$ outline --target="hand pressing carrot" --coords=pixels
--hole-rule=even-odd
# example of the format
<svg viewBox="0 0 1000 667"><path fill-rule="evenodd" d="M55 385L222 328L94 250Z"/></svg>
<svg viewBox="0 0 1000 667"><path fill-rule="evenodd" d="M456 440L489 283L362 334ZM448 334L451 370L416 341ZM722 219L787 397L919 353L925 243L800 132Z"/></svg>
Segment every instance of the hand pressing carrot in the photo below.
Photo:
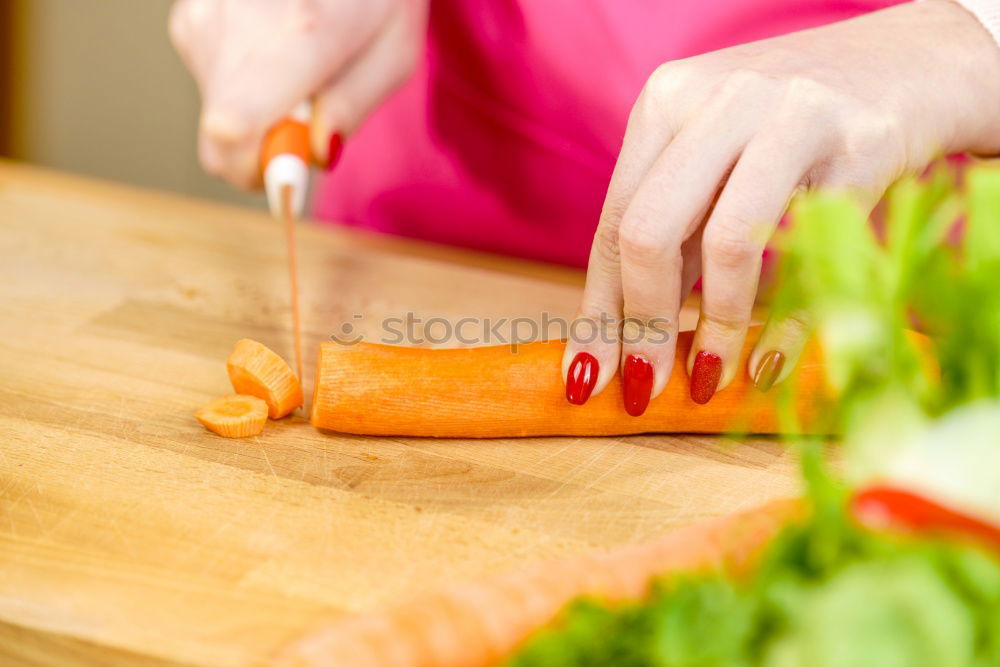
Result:
<svg viewBox="0 0 1000 667"><path fill-rule="evenodd" d="M849 188L870 209L894 180L907 173L917 173L940 154L966 152L996 156L1000 149L1000 51L990 32L964 6L993 4L933 0L903 4L845 21L664 63L650 76L632 109L592 247L580 315L582 321L626 320L622 336L568 345L563 370L570 385L577 376L592 377L591 396L605 392L620 371L623 376L623 402L630 415L639 415L676 381L684 384L697 404L720 400L749 379L763 389L787 377L804 340L807 324L794 317L768 326L750 355L744 345L760 275L762 251L794 194L806 188ZM680 351L674 344L680 305L700 277L703 287L699 322L692 346ZM691 378L671 378L675 357ZM835 259L850 265L852 257L843 255ZM986 23L997 33L996 17Z"/></svg>

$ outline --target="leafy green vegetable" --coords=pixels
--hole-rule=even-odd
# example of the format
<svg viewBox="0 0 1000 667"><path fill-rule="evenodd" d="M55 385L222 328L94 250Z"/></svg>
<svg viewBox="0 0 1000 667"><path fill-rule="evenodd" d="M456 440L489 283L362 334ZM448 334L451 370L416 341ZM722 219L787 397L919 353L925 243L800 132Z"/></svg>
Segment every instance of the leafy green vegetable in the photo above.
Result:
<svg viewBox="0 0 1000 667"><path fill-rule="evenodd" d="M635 667L712 667L716 666L813 667L959 667L1000 664L1000 561L969 546L870 534L849 521L844 511L835 516L827 515L787 529L767 551L755 575L749 581L734 581L722 574L674 575L656 583L646 600L611 606L591 599L575 602L555 625L537 634L508 664L512 667L614 666Z"/></svg>
<svg viewBox="0 0 1000 667"><path fill-rule="evenodd" d="M949 171L940 169L924 183L910 178L897 183L887 196L887 213L880 240L864 212L844 194L812 193L799 199L791 208L795 224L778 242L784 253L771 317L784 317L793 312L813 322L827 360L828 380L839 396L830 417L848 432L888 393L912 401L925 415L937 416L959 405L1000 394L1000 169L979 168L969 171L966 193L959 192ZM940 378L923 362L918 340L906 332L916 325L930 336L940 372ZM949 235L956 227L965 233L960 244L950 242Z"/></svg>
<svg viewBox="0 0 1000 667"><path fill-rule="evenodd" d="M568 611L564 624L559 629L539 635L513 665L544 665L548 667L614 665L625 667L651 665L699 665L734 664L732 660L752 638L756 600L723 578L679 578L657 585L648 602L611 608L592 600L577 601Z"/></svg>
<svg viewBox="0 0 1000 667"><path fill-rule="evenodd" d="M751 579L736 582L722 573L668 576L653 585L646 599L612 606L599 600L577 600L554 625L537 633L508 664L512 667L615 666L699 667L759 665L765 667L947 667L1000 665L1000 560L995 555L964 544L870 532L853 522L847 509L849 486L825 470L820 442L806 441L802 445L802 467L812 511L806 523L788 527L766 550ZM784 254L771 316L803 316L814 325L826 359L829 385L838 393L828 419L842 428L853 468L870 467L896 443L918 439L931 421L962 406L1000 397L1000 170L979 169L968 173L966 193L959 192L950 172L939 170L926 180L904 179L889 192L885 223L874 227L849 196L824 193L806 194L793 205L794 226L779 242ZM926 363L920 341L907 332L916 323L930 335L937 369ZM965 231L960 244L950 240L956 227ZM789 428L795 428L792 410L784 410ZM794 393L794 376L782 391Z"/></svg>

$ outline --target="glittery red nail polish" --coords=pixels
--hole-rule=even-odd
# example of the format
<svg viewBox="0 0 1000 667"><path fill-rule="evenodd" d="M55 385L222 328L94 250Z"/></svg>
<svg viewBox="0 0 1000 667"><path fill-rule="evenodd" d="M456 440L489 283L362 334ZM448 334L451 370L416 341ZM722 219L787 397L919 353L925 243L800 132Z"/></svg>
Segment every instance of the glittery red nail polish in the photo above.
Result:
<svg viewBox="0 0 1000 667"><path fill-rule="evenodd" d="M343 148L343 140L339 132L333 132L330 137L328 147L328 156L326 166L327 171L332 170L338 162Z"/></svg>
<svg viewBox="0 0 1000 667"><path fill-rule="evenodd" d="M647 360L636 355L629 355L625 360L623 372L623 389L624 405L627 413L635 418L644 413L649 403L654 379L654 370L652 364Z"/></svg>
<svg viewBox="0 0 1000 667"><path fill-rule="evenodd" d="M585 352L579 352L574 358L569 368L566 381L566 398L571 404L582 405L588 400L597 382L599 370L599 364L595 357Z"/></svg>
<svg viewBox="0 0 1000 667"><path fill-rule="evenodd" d="M718 355L702 350L696 356L690 379L690 396L697 404L704 404L710 401L716 391L722 372L722 360Z"/></svg>

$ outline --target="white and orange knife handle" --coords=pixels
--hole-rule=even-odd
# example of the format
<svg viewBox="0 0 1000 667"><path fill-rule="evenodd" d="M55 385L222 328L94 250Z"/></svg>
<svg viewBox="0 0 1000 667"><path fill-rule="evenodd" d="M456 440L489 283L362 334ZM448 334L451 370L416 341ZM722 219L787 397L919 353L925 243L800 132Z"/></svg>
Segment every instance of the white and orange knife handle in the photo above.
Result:
<svg viewBox="0 0 1000 667"><path fill-rule="evenodd" d="M312 162L309 125L311 117L311 106L309 102L302 102L293 110L291 114L274 125L265 136L260 157L260 166L268 202L272 215L278 217L282 215L282 191L285 186L291 186L292 195L291 202L292 213L295 218L301 218L304 209L309 180L309 167Z"/></svg>

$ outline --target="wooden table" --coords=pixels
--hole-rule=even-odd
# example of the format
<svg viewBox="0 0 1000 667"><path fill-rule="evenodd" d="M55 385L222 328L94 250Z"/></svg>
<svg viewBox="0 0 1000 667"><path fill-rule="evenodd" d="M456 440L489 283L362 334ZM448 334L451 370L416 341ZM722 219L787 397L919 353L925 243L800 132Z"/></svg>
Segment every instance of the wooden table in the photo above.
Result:
<svg viewBox="0 0 1000 667"><path fill-rule="evenodd" d="M658 436L471 441L339 436L315 432L301 416L269 425L259 437L230 441L206 432L191 416L196 407L230 390L223 361L235 339L252 336L291 359L285 250L280 225L259 213L0 162L0 663L181 663L237 665L263 661L285 642L327 618L388 603L452 579L479 577L531 561L658 536L676 526L797 493L794 461L776 441ZM299 238L307 369L317 345L347 320L372 333L380 318L411 312L421 318L572 316L579 297L580 272L303 224Z"/></svg>

